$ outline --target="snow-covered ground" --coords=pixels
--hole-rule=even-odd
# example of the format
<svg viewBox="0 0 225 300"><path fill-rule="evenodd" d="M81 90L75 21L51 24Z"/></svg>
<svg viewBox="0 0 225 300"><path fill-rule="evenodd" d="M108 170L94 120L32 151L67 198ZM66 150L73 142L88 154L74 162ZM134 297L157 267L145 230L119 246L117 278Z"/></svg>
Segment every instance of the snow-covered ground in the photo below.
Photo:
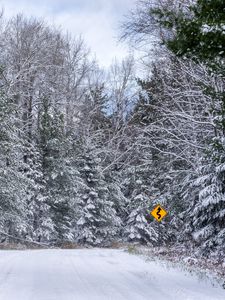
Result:
<svg viewBox="0 0 225 300"><path fill-rule="evenodd" d="M99 249L81 249L77 250L42 250L20 251L0 251L0 300L92 300L112 299L119 300L123 299L136 300L146 299L171 300L225 300L225 290L218 287L214 287L208 282L198 279L196 276L188 275L176 269L169 269L160 263L152 262L146 262L140 257L126 253L121 250Z"/></svg>

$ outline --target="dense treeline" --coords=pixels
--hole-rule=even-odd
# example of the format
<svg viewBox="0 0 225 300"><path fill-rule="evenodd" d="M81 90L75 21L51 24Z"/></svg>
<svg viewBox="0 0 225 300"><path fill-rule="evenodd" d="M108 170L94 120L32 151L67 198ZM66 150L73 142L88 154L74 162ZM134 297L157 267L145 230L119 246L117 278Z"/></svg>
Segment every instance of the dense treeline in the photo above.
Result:
<svg viewBox="0 0 225 300"><path fill-rule="evenodd" d="M52 28L37 20L25 18L21 14L6 22L2 16L1 31L1 73L0 156L0 187L0 221L2 241L18 239L52 244L53 243L76 242L94 244L105 244L119 237L121 232L122 221L127 203L122 189L120 173L115 170L129 161L131 137L127 142L125 117L133 100L134 89L133 59L129 58L120 65L116 62L107 74L100 70L95 62L90 60L89 52L81 39L73 40L56 29Z"/></svg>
<svg viewBox="0 0 225 300"><path fill-rule="evenodd" d="M113 241L123 241L138 242L153 245L171 245L181 244L198 249L206 254L212 251L224 252L225 231L224 160L224 48L224 14L220 13L224 6L221 1L177 1L163 0L155 4L145 0L140 2L124 24L123 37L137 43L146 50L151 63L146 62L145 68L150 75L137 79L135 75L135 60L130 57L120 63L115 62L107 72L100 70L96 62L90 59L89 52L81 39L74 40L36 19L27 19L20 15L8 21L2 17L0 37L1 90L0 101L0 219L1 242L9 242L15 238L42 243L55 244L70 242L95 245L108 245ZM160 224L145 215L159 202L169 211L169 215Z"/></svg>

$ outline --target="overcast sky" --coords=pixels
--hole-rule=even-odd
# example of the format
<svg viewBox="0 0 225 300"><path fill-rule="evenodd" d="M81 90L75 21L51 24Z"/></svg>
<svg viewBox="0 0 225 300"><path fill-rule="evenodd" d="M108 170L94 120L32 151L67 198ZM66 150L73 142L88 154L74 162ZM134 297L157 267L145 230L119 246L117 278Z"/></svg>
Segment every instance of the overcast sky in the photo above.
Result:
<svg viewBox="0 0 225 300"><path fill-rule="evenodd" d="M128 47L124 44L118 44L119 23L123 20L128 11L134 7L136 0L0 0L0 6L4 8L5 16L12 16L18 13L24 13L24 15L41 17L48 21L51 24L61 25L62 28L69 31L72 35L82 35L87 44L95 55L101 65L107 67L116 56L119 60L128 54Z"/></svg>

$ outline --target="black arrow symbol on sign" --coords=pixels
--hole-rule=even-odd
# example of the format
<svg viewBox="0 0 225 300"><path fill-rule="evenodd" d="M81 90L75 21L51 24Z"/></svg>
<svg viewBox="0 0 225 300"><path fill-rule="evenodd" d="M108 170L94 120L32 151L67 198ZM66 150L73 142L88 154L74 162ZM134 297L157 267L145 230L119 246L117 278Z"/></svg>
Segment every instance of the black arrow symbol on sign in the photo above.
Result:
<svg viewBox="0 0 225 300"><path fill-rule="evenodd" d="M161 217L160 211L163 210L159 207L156 214L157 214L158 218L158 220L162 218Z"/></svg>

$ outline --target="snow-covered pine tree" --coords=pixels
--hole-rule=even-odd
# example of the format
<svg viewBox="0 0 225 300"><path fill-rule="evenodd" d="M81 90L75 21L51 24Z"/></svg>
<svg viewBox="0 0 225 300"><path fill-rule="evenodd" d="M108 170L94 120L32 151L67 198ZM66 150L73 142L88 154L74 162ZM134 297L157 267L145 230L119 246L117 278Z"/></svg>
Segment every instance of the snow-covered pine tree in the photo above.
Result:
<svg viewBox="0 0 225 300"><path fill-rule="evenodd" d="M225 176L225 158L224 156L225 144L217 144L218 151L215 152L215 144L211 149L212 158L206 157L202 162L199 172L200 173L194 184L195 196L192 200L192 204L188 210L186 220L188 225L186 227L186 233L192 236L194 243L199 247L200 253L207 255L218 250L217 255L224 253L225 249L224 245L225 241L225 192L224 188Z"/></svg>
<svg viewBox="0 0 225 300"><path fill-rule="evenodd" d="M48 210L45 214L48 226L49 235L52 242L61 243L68 241L74 241L72 225L73 219L73 205L72 205L75 193L74 186L76 185L74 176L77 172L72 170L70 153L69 152L69 143L65 134L64 127L64 118L58 107L54 107L48 98L44 98L42 110L40 114L40 126L39 130L40 132L39 145L42 157L42 166L44 189L43 206Z"/></svg>
<svg viewBox="0 0 225 300"><path fill-rule="evenodd" d="M28 184L25 176L24 178L23 171L24 165L22 162L22 155L21 150L22 146L22 142L18 134L19 129L18 126L18 121L16 115L16 107L12 100L2 91L0 93L0 188L0 228L1 232L8 234L12 236L19 236L24 231L25 225L25 210L26 188ZM16 241L13 237L11 240ZM6 239L10 240L10 236Z"/></svg>
<svg viewBox="0 0 225 300"><path fill-rule="evenodd" d="M79 158L79 169L85 184L79 192L77 196L79 200L79 213L80 217L77 223L77 241L82 244L99 245L105 245L112 241L117 234L121 220L117 216L114 204L111 200L109 190L104 175L101 169L101 161L95 153L95 149L92 145L86 146Z"/></svg>
<svg viewBox="0 0 225 300"><path fill-rule="evenodd" d="M29 189L27 192L27 202L26 211L28 219L28 238L36 242L50 242L52 238L54 231L54 226L50 210L50 206L48 196L47 183L45 169L45 149L47 141L49 137L48 134L50 129L48 128L49 124L47 99L44 99L42 105L39 109L38 113L37 130L33 135L31 141L29 141L29 148L27 151L28 154L26 159L27 163L27 167L25 171L25 175L31 180L31 184Z"/></svg>
<svg viewBox="0 0 225 300"><path fill-rule="evenodd" d="M127 215L126 208L128 204L128 199L125 197L124 192L122 173L120 170L113 170L111 169L106 172L105 177L105 178L109 193L109 198L112 203L113 203L113 208L115 209L118 220L119 231L117 232L118 236L115 236L115 239L120 240L122 239L125 226L126 216Z"/></svg>
<svg viewBox="0 0 225 300"><path fill-rule="evenodd" d="M129 201L126 208L127 216L125 222L125 227L123 235L126 240L130 242L136 242L144 244L153 244L157 243L158 239L158 231L155 225L147 221L146 216L149 212L149 210L152 206L151 200L148 187L146 184L146 180L145 176L146 172L143 167L129 167L129 174L127 169L126 172L126 182L124 182L124 186L128 189L125 194Z"/></svg>

